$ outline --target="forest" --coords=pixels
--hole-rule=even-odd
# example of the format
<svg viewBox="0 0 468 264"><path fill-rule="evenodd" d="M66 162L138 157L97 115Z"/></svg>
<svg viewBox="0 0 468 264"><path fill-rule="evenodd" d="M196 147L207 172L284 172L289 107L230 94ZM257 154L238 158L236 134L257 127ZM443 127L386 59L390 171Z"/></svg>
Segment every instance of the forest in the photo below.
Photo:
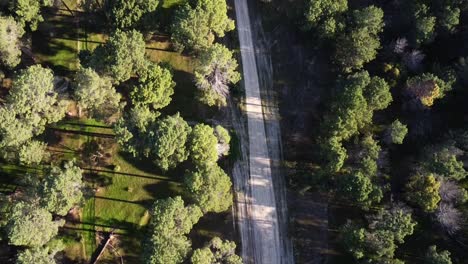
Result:
<svg viewBox="0 0 468 264"><path fill-rule="evenodd" d="M115 0L101 1L1 0L0 30L1 90L0 123L0 189L1 217L0 262L30 264L69 263L242 263L236 252L230 210L233 202L232 183L228 171L235 156L235 150L230 150L232 135L230 125L222 117L220 108L226 106L229 95L229 87L239 82L238 63L233 51L221 41L225 34L234 30L234 21L228 17L228 8L225 0L203 0L190 2L173 0L125 1Z"/></svg>
<svg viewBox="0 0 468 264"><path fill-rule="evenodd" d="M284 118L296 121L281 121L291 193L297 197L290 201L290 225L297 263L466 263L467 249L467 156L466 98L467 36L468 2L460 0L425 0L401 1L306 0L289 9L285 0L282 4L271 2L258 5L271 41L284 33L290 39L271 48L273 64L280 63L288 56L292 63L277 67L277 81L290 83L276 86L281 94L280 110ZM326 224L307 224L311 219L324 221ZM322 210L324 215L306 211ZM314 201L321 205L309 205Z"/></svg>
<svg viewBox="0 0 468 264"><path fill-rule="evenodd" d="M32 264L81 263L207 264L274 263L375 264L464 264L468 254L468 107L468 26L468 0L19 0L0 0L0 263Z"/></svg>

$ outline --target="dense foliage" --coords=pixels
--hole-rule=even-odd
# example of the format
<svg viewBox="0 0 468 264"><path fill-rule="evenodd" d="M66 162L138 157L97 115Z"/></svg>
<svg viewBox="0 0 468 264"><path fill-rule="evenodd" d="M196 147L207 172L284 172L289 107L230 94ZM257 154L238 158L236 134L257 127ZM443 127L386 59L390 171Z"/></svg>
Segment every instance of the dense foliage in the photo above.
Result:
<svg viewBox="0 0 468 264"><path fill-rule="evenodd" d="M150 225L151 235L145 245L145 254L144 263L153 264L172 264L181 263L188 255L191 249L191 242L186 236L202 215L201 210L196 206L185 206L181 197L176 197L163 200L157 200L152 207L152 219Z"/></svg>
<svg viewBox="0 0 468 264"><path fill-rule="evenodd" d="M175 16L171 31L172 33L172 39L177 49L182 50L185 48L195 51L199 51L208 48L212 45L216 37L223 37L227 31L231 31L235 28L234 21L227 17L227 7L226 0L196 0L194 7L187 4L184 5L177 10Z"/></svg>

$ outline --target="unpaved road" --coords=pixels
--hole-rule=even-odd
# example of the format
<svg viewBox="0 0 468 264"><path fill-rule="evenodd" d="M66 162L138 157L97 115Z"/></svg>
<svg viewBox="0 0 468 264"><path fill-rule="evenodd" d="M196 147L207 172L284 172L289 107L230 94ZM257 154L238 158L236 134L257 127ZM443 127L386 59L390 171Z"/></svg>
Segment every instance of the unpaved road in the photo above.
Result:
<svg viewBox="0 0 468 264"><path fill-rule="evenodd" d="M282 263L293 263L292 255L285 245L286 239L284 221L279 222L277 208L278 201L273 180L271 151L275 157L279 156L280 149L277 145L274 150L267 143L267 134L271 135L272 126L279 136L279 125L274 126L268 125L269 133L267 131L263 111L259 75L252 29L247 0L235 0L236 17L241 53L243 72L243 79L246 96L246 103L248 150L244 146L242 150L243 154L248 151L244 164L238 164L234 170L234 177L237 202L236 211L240 236L241 236L243 260L247 263L269 264ZM238 126L236 130L240 130L243 126ZM266 113L268 117L271 113Z"/></svg>

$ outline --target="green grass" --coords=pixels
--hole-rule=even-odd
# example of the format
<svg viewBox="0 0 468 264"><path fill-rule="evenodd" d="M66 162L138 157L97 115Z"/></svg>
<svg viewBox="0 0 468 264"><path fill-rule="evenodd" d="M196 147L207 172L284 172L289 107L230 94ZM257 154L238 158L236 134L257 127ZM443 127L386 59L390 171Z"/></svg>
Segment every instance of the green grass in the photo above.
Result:
<svg viewBox="0 0 468 264"><path fill-rule="evenodd" d="M165 62L169 64L176 70L187 72L189 73L193 73L193 62L191 57L184 56L179 53L170 51L159 50L151 49L151 47L146 50L148 56L151 61L160 62Z"/></svg>
<svg viewBox="0 0 468 264"><path fill-rule="evenodd" d="M36 57L40 62L44 62L49 63L57 67L63 68L74 71L78 69L79 63L77 52L77 41L65 39L54 38L49 40L48 44L49 50L56 50L56 52L52 52L52 54L43 53L37 52L35 53Z"/></svg>
<svg viewBox="0 0 468 264"><path fill-rule="evenodd" d="M84 230L82 234L82 242L86 259L89 259L95 250L97 246L96 244L95 233L90 231L85 231L89 229L94 229L94 225L89 223L94 223L95 219L94 213L95 213L95 199L88 199L85 204L82 210L82 221L87 224L82 224L81 227Z"/></svg>
<svg viewBox="0 0 468 264"><path fill-rule="evenodd" d="M57 143L51 145L48 149L55 152L54 161L75 159L82 164L87 184L96 190L93 196L88 199L82 208L81 223L82 248L85 253L82 258L89 259L97 247L95 233L87 230L108 231L114 229L117 233L129 236L128 243L120 247L119 253L128 256L138 257L138 248L140 248L141 234L141 228L147 224L149 220L148 208L156 198L163 198L181 193L180 183L166 176L158 174L155 166L150 161L138 161L126 156L119 152L115 139L107 137L113 135L112 129L104 124L91 119L76 119L61 121L51 129L59 139ZM111 157L106 160L106 165L93 166L82 161L82 145L93 140L102 140L102 145L106 144L104 151ZM79 250L69 250L70 254L81 254ZM116 166L120 167L119 171L112 170ZM77 256L70 256L77 259Z"/></svg>

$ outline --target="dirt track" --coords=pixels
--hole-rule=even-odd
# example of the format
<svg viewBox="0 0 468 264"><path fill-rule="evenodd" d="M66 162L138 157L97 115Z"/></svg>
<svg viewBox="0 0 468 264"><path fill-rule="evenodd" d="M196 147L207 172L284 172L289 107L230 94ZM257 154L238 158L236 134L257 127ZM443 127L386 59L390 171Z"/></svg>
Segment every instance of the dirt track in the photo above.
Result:
<svg viewBox="0 0 468 264"><path fill-rule="evenodd" d="M265 83L271 82L271 63L267 54L259 53L259 41L254 38L251 21L249 15L249 8L246 0L235 0L236 16L241 52L243 72L243 79L246 96L247 134L243 133L242 119L234 116L234 125L239 135L245 161L237 163L234 169L234 178L237 201L236 212L242 244L242 253L245 263L293 263L291 247L286 234L286 209L284 185L277 170L281 158L280 129L276 111L272 106L273 102L268 99ZM282 210L276 210L279 204Z"/></svg>

